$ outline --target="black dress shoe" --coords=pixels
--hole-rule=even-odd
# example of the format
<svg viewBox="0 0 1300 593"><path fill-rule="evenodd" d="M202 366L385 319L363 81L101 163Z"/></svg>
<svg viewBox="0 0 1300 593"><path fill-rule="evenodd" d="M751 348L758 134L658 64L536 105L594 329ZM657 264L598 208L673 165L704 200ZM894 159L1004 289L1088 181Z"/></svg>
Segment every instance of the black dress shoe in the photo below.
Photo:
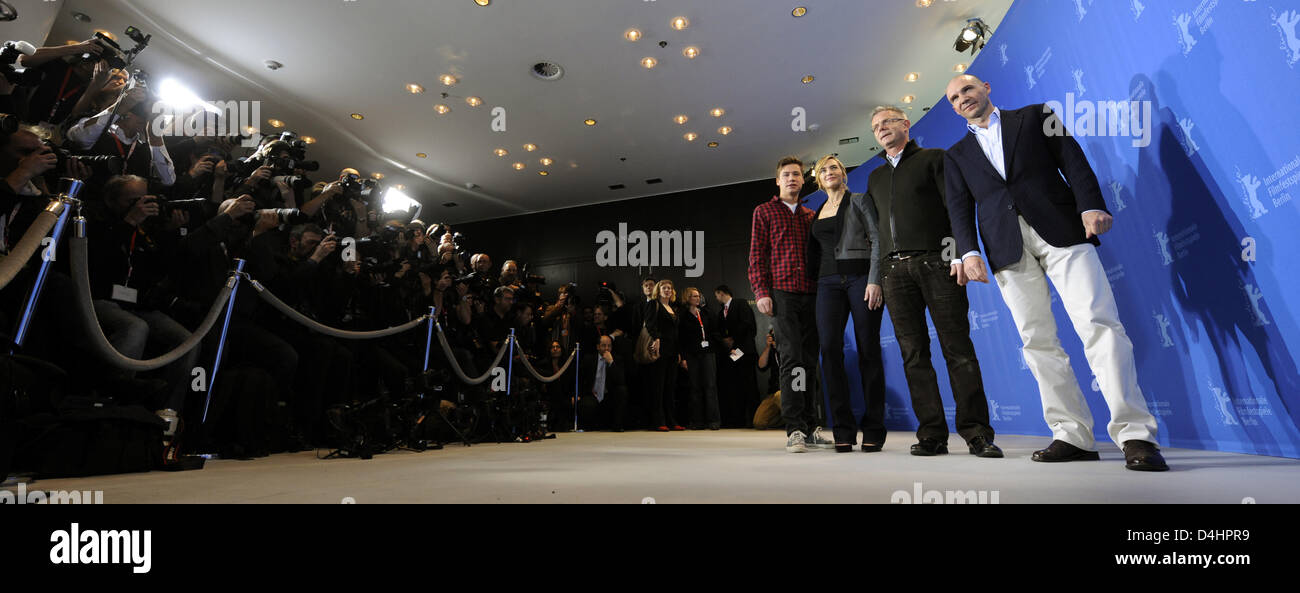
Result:
<svg viewBox="0 0 1300 593"><path fill-rule="evenodd" d="M971 439L968 444L970 454L985 458L1003 458L1004 455L1001 449L994 444L991 440L981 436L978 436Z"/></svg>
<svg viewBox="0 0 1300 593"><path fill-rule="evenodd" d="M1032 461L1045 462L1059 462L1100 460L1098 452L1085 450L1060 440L1054 440L1047 448L1033 452Z"/></svg>
<svg viewBox="0 0 1300 593"><path fill-rule="evenodd" d="M948 453L947 444L931 438L926 438L911 446L910 453L916 456L933 456Z"/></svg>
<svg viewBox="0 0 1300 593"><path fill-rule="evenodd" d="M860 447L863 452L879 452L883 449L883 444L877 443L863 443Z"/></svg>
<svg viewBox="0 0 1300 593"><path fill-rule="evenodd" d="M1138 471L1168 471L1169 467L1164 460L1155 444L1146 441L1136 440L1128 440L1123 443L1123 448L1127 469Z"/></svg>

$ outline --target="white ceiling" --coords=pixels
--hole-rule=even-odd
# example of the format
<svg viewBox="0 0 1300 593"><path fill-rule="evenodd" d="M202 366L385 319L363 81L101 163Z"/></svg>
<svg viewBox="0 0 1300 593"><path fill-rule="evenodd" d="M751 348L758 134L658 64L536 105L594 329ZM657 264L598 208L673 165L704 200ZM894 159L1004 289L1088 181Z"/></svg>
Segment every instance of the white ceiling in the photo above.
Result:
<svg viewBox="0 0 1300 593"><path fill-rule="evenodd" d="M776 159L788 153L810 158L835 151L851 166L866 160L876 148L868 128L870 109L911 94L915 120L940 97L955 65L972 59L952 50L952 41L967 18L981 17L996 30L1012 0L935 0L930 7L917 7L915 0L494 0L485 8L469 0L224 0L65 0L47 43L88 38L97 27L119 34L132 23L154 37L136 63L158 81L171 75L208 100L262 100L262 117L284 120L292 131L318 138L308 155L322 162L321 180L344 166L385 174L385 184L405 184L408 193L426 204L424 219L463 222L768 178ZM543 59L563 65L566 74L558 81L539 81L529 74L531 65ZM804 107L812 132L792 131L793 108ZM492 109L506 109L506 132L492 131ZM676 15L690 19L689 28L677 32L668 25ZM456 74L460 82L449 89L437 81L440 74ZM644 34L640 42L625 41L623 31L635 27ZM688 44L699 47L702 55L691 61L680 53ZM414 96L403 89L407 82L421 83L427 92ZM69 18L73 10L93 17L89 25ZM648 71L639 62L650 55L660 62ZM285 65L272 72L261 63L270 58ZM473 94L485 104L473 109L463 99ZM453 111L437 116L434 104L446 103ZM714 106L727 110L721 119L707 115ZM671 121L679 113L691 118L684 127ZM840 146L837 140L855 135L861 142ZM795 6L807 6L805 17L790 15ZM701 135L692 143L682 139L687 130ZM911 71L921 72L919 82L904 81ZM498 146L511 153L503 159L492 154ZM726 137L716 131L723 124L735 130ZM538 145L536 153L524 152L525 142ZM807 73L816 77L811 85L799 82ZM556 163L543 168L540 157L551 157Z"/></svg>

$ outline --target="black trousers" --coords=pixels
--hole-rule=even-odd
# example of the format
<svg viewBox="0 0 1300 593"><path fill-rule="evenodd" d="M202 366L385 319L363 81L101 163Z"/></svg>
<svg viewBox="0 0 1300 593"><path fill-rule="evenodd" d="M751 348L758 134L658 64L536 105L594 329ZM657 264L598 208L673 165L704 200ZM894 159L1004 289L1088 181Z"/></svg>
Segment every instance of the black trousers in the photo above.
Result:
<svg viewBox="0 0 1300 593"><path fill-rule="evenodd" d="M870 311L864 298L867 281L867 275L846 275L834 274L821 277L817 285L817 323L826 390L829 399L835 442L842 444L855 444L859 424L853 416L847 373L844 362L844 334L850 315L857 348L857 363L866 409L860 423L864 443L883 444L887 434L884 422L886 392L879 338L883 315L883 308Z"/></svg>
<svg viewBox="0 0 1300 593"><path fill-rule="evenodd" d="M787 435L799 430L806 435L824 422L816 414L816 402L820 392L818 388L818 351L819 347L815 317L815 294L789 292L774 290L772 294L773 304L772 326L779 355L782 416L786 426Z"/></svg>
<svg viewBox="0 0 1300 593"><path fill-rule="evenodd" d="M753 352L752 339L750 345L745 347L743 356L737 361L731 360L729 352L719 352L716 359L717 371L717 386L720 412L724 428L749 428L752 424L752 418L759 402L759 396L755 363L758 354Z"/></svg>
<svg viewBox="0 0 1300 593"><path fill-rule="evenodd" d="M651 428L662 426L672 426L677 424L674 413L675 403L675 392L678 366L676 353L664 352L658 360L641 368L644 372L643 377L646 383L646 398Z"/></svg>
<svg viewBox="0 0 1300 593"><path fill-rule="evenodd" d="M947 366L951 389L955 399L957 432L966 442L979 435L992 440L994 432L989 423L988 407L979 365L970 335L969 304L965 287L959 286L950 274L950 264L938 253L901 260L886 260L883 271L882 287L901 352L913 407L919 423L917 431L918 439L932 438L942 442L947 441L949 431L937 382L937 375L931 363L930 338L926 323L926 311L928 307Z"/></svg>
<svg viewBox="0 0 1300 593"><path fill-rule="evenodd" d="M716 361L714 352L709 350L685 357L688 366L687 370L690 384L689 419L692 428L708 427L712 428L721 427L721 418L719 408L717 384Z"/></svg>

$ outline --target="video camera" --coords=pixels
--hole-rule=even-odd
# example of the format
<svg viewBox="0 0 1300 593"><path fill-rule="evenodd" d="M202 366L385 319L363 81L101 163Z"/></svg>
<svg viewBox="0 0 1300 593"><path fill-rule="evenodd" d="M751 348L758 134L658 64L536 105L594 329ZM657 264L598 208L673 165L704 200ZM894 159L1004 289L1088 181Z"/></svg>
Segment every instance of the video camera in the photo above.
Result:
<svg viewBox="0 0 1300 593"><path fill-rule="evenodd" d="M92 40L105 49L98 58L93 54L87 53L80 56L84 60L105 60L112 68L123 69L133 62L136 57L148 44L151 39L151 35L145 35L137 28L129 25L124 32L136 45L130 50L123 50L119 44L101 32L96 32Z"/></svg>

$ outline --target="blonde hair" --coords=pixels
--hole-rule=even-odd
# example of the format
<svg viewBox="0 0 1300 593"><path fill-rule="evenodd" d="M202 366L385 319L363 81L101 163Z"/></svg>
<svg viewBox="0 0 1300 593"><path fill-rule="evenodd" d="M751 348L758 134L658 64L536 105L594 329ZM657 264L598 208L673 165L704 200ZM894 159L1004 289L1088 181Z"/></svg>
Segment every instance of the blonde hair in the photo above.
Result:
<svg viewBox="0 0 1300 593"><path fill-rule="evenodd" d="M703 298L703 294L698 288L691 286L684 289L679 295L679 303L684 306L689 306L689 297L692 292L700 294L702 300Z"/></svg>
<svg viewBox="0 0 1300 593"><path fill-rule="evenodd" d="M899 107L891 105L882 105L874 108L871 114L871 120L873 120L877 114L884 112L891 112L896 113L904 119L910 121L905 112Z"/></svg>
<svg viewBox="0 0 1300 593"><path fill-rule="evenodd" d="M813 169L814 181L820 189L821 187L820 174L830 161L833 160L839 164L844 175L847 175L847 170L844 164L836 155L828 154L819 159Z"/></svg>
<svg viewBox="0 0 1300 593"><path fill-rule="evenodd" d="M657 301L661 299L663 295L662 289L666 285L673 288L672 280L665 279L657 282L652 291L652 299Z"/></svg>

